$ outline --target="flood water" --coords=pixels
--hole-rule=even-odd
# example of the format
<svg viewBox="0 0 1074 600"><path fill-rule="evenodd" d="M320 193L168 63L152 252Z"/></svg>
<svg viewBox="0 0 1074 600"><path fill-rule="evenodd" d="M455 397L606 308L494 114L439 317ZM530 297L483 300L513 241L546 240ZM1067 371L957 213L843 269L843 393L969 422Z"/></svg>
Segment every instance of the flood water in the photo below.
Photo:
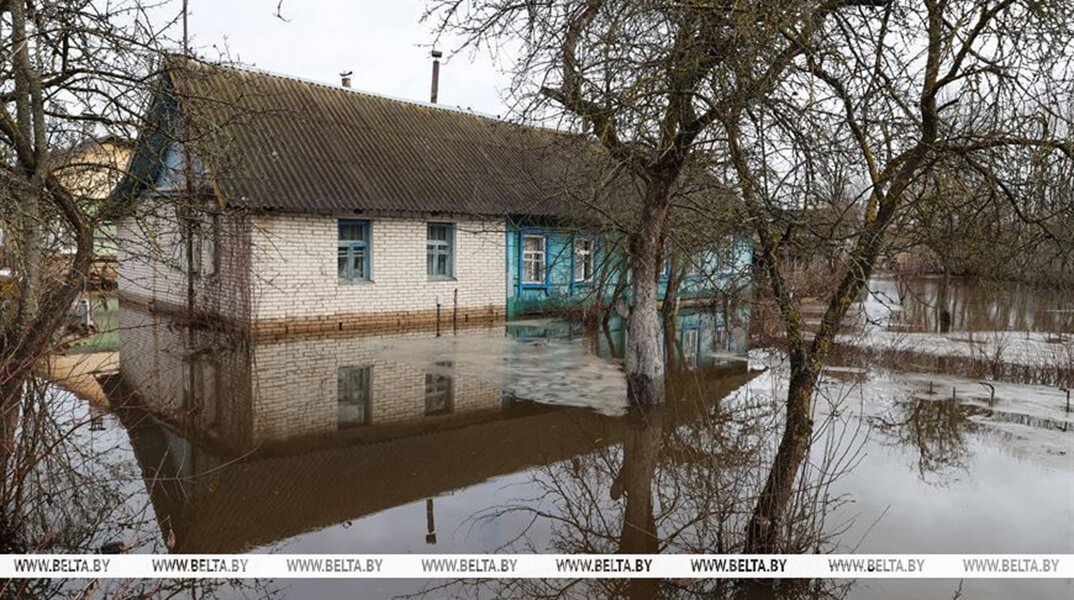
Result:
<svg viewBox="0 0 1074 600"><path fill-rule="evenodd" d="M237 343L221 332L193 331L139 311L120 307L120 373L104 382L117 411L94 419L93 442L110 448L110 465L132 469L122 502L145 518L116 521L92 539L131 541L135 551L185 553L482 553L505 552L604 553L731 553L741 550L747 520L778 443L787 369L778 356L757 351L746 361L743 327L706 312L684 313L669 337L668 403L663 409L638 413L627 410L618 326L591 334L568 322L534 321L443 334L415 333L373 337L305 337L255 344ZM827 371L816 405L814 443L783 539L788 552L937 553L1074 553L1074 428L1056 389L1030 382L998 382L994 399L970 377L878 364L834 366ZM179 596L217 597L374 598L401 596L424 598L660 598L745 595L728 581L629 582L624 580L538 581L280 581L180 589ZM865 580L785 584L771 597L838 598L1070 598L1072 582L1052 580ZM980 290L955 287L944 292L955 301L949 331L1010 329L1050 334L1070 331L1069 303L1025 290L1010 291L1010 301L988 301ZM919 282L902 291L890 280L877 280L863 310L883 330L935 332L927 308L933 283ZM85 404L63 400L76 419L89 409Z"/></svg>
<svg viewBox="0 0 1074 600"><path fill-rule="evenodd" d="M1003 284L982 280L957 278L946 280L941 276L906 279L880 277L874 278L870 285L872 293L867 302L873 308L871 316L881 319L886 326L912 332L943 332L945 327L950 331L1024 331L1055 334L1074 333L1074 303L1069 290L1037 289L1021 284Z"/></svg>

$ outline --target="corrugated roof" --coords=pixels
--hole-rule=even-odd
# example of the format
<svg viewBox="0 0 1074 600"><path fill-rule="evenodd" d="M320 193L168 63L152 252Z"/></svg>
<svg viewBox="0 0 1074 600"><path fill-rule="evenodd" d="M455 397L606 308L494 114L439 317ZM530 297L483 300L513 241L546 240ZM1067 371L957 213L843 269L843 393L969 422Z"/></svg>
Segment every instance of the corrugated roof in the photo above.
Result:
<svg viewBox="0 0 1074 600"><path fill-rule="evenodd" d="M611 165L599 147L578 136L525 126L454 110L408 102L271 74L208 64L188 59L171 58L168 67L169 78L186 121L191 124L196 146L229 205L254 209L313 213L372 212L433 212L490 215L570 216L574 208L603 188Z"/></svg>

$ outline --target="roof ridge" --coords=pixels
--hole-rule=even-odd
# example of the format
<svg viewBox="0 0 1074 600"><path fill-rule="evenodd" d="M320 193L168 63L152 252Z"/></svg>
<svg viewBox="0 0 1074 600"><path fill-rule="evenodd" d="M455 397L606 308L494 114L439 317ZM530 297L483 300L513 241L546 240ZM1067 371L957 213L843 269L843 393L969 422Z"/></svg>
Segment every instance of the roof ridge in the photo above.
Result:
<svg viewBox="0 0 1074 600"><path fill-rule="evenodd" d="M420 107L484 119L497 123L533 129L566 136L584 136L579 133L543 125L509 120L503 117L459 106L452 106L399 97L371 91L331 84L291 74L282 73L243 63L215 63L189 56L173 55L176 59L192 62L200 66L228 69L248 74L266 76L312 86Z"/></svg>

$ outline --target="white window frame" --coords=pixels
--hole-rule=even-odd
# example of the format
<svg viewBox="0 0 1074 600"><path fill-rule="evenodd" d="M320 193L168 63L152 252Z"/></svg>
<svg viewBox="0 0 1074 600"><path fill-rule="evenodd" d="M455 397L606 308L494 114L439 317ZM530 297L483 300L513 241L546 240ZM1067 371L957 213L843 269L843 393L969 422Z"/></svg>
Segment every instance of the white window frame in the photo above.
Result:
<svg viewBox="0 0 1074 600"><path fill-rule="evenodd" d="M590 237L580 237L575 239L573 243L574 261L574 266L573 281L576 283L591 283L595 275L595 251L596 247L595 240ZM588 246L585 251L579 251L579 244L584 244ZM579 277L579 267L583 267L582 278ZM585 276L585 266L588 265L588 276Z"/></svg>
<svg viewBox="0 0 1074 600"><path fill-rule="evenodd" d="M522 267L521 280L524 285L546 285L548 273L547 264L548 239L546 235L540 234L523 234L520 246ZM528 264L535 262L531 259L538 256L540 257L539 265L540 267L540 279L529 279L529 271ZM541 242L541 250L526 250L526 241L529 239L539 239Z"/></svg>
<svg viewBox="0 0 1074 600"><path fill-rule="evenodd" d="M693 328L683 329L682 340L682 346L684 358L691 366L696 364L700 351L700 330Z"/></svg>

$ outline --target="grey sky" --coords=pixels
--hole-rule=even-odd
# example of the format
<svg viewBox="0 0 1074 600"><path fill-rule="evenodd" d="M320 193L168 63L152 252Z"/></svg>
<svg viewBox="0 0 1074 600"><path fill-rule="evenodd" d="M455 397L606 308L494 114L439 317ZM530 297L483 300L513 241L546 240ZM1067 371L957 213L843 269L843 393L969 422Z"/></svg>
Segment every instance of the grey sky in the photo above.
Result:
<svg viewBox="0 0 1074 600"><path fill-rule="evenodd" d="M338 85L340 71L353 70L353 88L406 99L428 101L431 69L430 46L433 39L431 28L418 22L425 8L424 0L284 0L282 12L288 23L275 17L277 0L189 0L191 45L202 55L211 58L217 56L213 46L228 49L232 58L265 70ZM440 103L494 115L502 114L506 110L500 97L509 80L499 73L488 56L473 57L469 51L456 56L448 56L441 68ZM454 50L451 43L443 45L445 51Z"/></svg>

